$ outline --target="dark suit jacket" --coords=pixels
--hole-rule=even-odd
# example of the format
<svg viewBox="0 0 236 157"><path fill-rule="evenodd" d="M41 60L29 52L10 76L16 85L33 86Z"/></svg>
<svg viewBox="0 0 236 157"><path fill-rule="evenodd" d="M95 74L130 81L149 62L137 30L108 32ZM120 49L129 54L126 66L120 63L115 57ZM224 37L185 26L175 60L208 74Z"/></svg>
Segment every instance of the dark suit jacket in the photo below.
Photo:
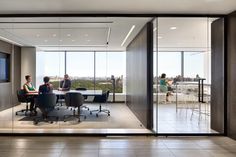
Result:
<svg viewBox="0 0 236 157"><path fill-rule="evenodd" d="M68 80L62 80L60 83L60 88L63 88L61 89L65 91L70 90L71 86L71 80L67 79Z"/></svg>

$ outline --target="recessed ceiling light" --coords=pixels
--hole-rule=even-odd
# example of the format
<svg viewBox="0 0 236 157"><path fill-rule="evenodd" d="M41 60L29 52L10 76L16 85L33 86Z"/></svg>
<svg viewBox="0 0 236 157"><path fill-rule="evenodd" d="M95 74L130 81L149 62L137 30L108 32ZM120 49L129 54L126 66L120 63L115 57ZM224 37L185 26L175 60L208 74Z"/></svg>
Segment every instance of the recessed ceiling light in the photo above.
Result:
<svg viewBox="0 0 236 157"><path fill-rule="evenodd" d="M162 36L158 36L158 39L162 39L163 37Z"/></svg>
<svg viewBox="0 0 236 157"><path fill-rule="evenodd" d="M176 30L178 28L176 27L170 27L171 30Z"/></svg>
<svg viewBox="0 0 236 157"><path fill-rule="evenodd" d="M72 36L70 35L72 34L67 34L68 37Z"/></svg>
<svg viewBox="0 0 236 157"><path fill-rule="evenodd" d="M58 41L62 42L64 40L61 39Z"/></svg>
<svg viewBox="0 0 236 157"><path fill-rule="evenodd" d="M58 35L54 34L53 33L53 37L56 37Z"/></svg>
<svg viewBox="0 0 236 157"><path fill-rule="evenodd" d="M48 40L44 40L44 42L48 42Z"/></svg>

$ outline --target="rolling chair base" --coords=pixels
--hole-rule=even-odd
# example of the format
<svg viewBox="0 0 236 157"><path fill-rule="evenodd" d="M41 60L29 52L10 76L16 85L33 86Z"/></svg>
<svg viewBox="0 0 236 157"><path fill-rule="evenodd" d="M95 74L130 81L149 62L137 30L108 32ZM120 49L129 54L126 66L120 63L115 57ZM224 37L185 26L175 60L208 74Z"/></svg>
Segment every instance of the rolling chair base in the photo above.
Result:
<svg viewBox="0 0 236 157"><path fill-rule="evenodd" d="M30 110L24 109L21 110L16 112L15 111L15 115L19 115L19 113L21 113L25 115L26 116L29 111L30 113Z"/></svg>
<svg viewBox="0 0 236 157"><path fill-rule="evenodd" d="M102 109L102 107L100 104L99 109L95 110L91 110L90 113L91 115L93 112L97 112L96 115L97 118L98 116L98 114L101 113L106 113L109 117L110 115L110 110L106 109Z"/></svg>
<svg viewBox="0 0 236 157"><path fill-rule="evenodd" d="M66 119L73 118L77 118L79 123L81 121L80 118L80 117L84 117L84 119L86 119L86 115L80 114L79 109L76 115L75 112L76 111L74 108L73 113L72 115L64 115L64 122L66 122Z"/></svg>
<svg viewBox="0 0 236 157"><path fill-rule="evenodd" d="M83 105L79 108L83 108L88 110L89 111L90 110L89 107Z"/></svg>

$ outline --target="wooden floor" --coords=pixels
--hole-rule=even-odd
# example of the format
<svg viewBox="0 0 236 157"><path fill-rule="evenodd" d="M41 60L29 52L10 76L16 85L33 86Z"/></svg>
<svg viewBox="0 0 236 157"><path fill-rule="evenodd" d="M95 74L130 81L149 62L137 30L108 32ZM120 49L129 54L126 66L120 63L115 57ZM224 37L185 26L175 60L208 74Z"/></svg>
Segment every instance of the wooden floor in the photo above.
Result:
<svg viewBox="0 0 236 157"><path fill-rule="evenodd" d="M0 137L0 157L236 157L236 141L233 140L226 137L170 137L166 138L162 137L109 137L105 138L97 137Z"/></svg>

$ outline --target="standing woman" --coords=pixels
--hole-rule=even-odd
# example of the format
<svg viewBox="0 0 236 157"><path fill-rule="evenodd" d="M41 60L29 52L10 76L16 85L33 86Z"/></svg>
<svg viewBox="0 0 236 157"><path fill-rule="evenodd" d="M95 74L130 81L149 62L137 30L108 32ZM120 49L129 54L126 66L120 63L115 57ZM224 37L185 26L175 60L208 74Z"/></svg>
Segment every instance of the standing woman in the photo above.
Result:
<svg viewBox="0 0 236 157"><path fill-rule="evenodd" d="M37 93L36 89L35 88L32 83L32 79L30 75L27 75L25 76L26 82L23 86L23 88L27 95L28 94L32 94ZM35 103L33 94L32 96L28 95L30 96L27 97L30 102L30 107L31 115L37 114L36 113L36 111L34 105Z"/></svg>
<svg viewBox="0 0 236 157"><path fill-rule="evenodd" d="M169 96L173 94L170 93L170 91L168 91L168 86L170 86L171 85L167 79L166 80L166 75L164 72L161 76L160 81L160 92L166 93L166 99L167 103L169 100Z"/></svg>

